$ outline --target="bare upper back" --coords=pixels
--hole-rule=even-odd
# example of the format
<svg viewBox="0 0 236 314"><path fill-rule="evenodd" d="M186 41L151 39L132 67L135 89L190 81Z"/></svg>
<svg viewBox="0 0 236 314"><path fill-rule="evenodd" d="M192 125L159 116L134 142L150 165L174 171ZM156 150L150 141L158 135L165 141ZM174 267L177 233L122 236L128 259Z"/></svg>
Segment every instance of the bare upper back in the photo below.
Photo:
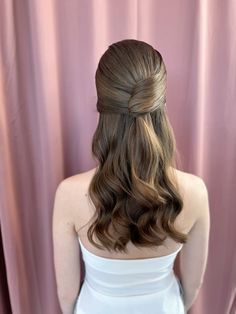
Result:
<svg viewBox="0 0 236 314"><path fill-rule="evenodd" d="M171 254L181 245L170 238L165 241L164 245L153 248L137 248L130 242L127 244L128 254L120 253L112 253L106 250L101 250L92 245L87 238L87 231L89 226L89 222L95 210L94 206L89 202L88 195L88 188L96 169L96 167L86 172L70 177L66 179L70 185L70 201L68 205L72 209L75 229L80 239L86 248L91 252L97 255L109 258L120 258L124 259L137 258L145 258L161 256ZM176 180L177 178L180 193L183 198L183 202L184 204L183 209L176 219L175 224L176 228L182 232L189 233L196 220L197 214L197 209L195 205L195 199L197 204L198 192L202 178L198 177L198 176L175 169L173 169L176 175Z"/></svg>

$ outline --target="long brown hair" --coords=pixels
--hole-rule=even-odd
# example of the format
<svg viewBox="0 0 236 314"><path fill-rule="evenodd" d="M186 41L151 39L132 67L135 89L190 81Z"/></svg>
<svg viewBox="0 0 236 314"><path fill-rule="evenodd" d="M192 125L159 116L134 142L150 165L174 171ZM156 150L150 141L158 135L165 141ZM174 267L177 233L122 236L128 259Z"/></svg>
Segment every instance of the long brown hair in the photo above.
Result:
<svg viewBox="0 0 236 314"><path fill-rule="evenodd" d="M183 208L183 201L177 189L177 182L170 170L174 163L175 141L172 129L165 112L166 94L166 81L167 77L166 68L161 54L150 45L142 41L131 39L127 39L111 44L102 56L99 62L95 77L97 93L97 109L100 114L98 124L92 140L92 150L93 156L99 163L88 190L89 197L96 209L93 216L93 221L88 230L87 234L90 242L98 248L126 252L126 245L129 240L136 246L159 246L169 236L178 242L185 243L187 236L174 228L174 221ZM94 234L102 245L94 241L93 236Z"/></svg>

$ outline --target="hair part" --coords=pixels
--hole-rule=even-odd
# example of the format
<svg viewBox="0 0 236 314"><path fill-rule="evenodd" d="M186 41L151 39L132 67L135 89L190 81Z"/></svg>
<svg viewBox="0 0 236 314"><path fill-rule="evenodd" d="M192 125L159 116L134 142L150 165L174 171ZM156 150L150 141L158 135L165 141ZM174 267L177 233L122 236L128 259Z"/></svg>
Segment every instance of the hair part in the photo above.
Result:
<svg viewBox="0 0 236 314"><path fill-rule="evenodd" d="M89 186L88 195L96 209L92 217L93 221L89 228L87 233L89 241L98 248L126 252L126 244L130 241L137 246L160 246L168 236L180 243L186 242L187 236L174 228L174 221L181 211L183 206L183 201L177 187L177 181L170 167L175 165L174 155L176 147L173 131L165 112L167 74L163 59L160 53L147 43L132 39L127 39L110 45L101 58L95 75L98 99L97 104L97 109L100 113L97 128L92 139L92 153L99 164ZM102 245L94 241L93 236L97 238Z"/></svg>

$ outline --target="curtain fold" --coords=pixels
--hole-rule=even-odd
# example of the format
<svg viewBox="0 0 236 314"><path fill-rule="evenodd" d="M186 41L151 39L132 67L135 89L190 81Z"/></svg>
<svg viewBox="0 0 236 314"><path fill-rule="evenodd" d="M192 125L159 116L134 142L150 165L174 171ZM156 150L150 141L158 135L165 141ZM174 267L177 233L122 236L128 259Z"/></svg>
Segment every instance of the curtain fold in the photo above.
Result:
<svg viewBox="0 0 236 314"><path fill-rule="evenodd" d="M0 313L3 313L8 314L12 313L11 308L10 299L9 294L7 281L6 274L6 267L4 257L3 245L2 240L1 229L0 231L0 279L1 277L0 284Z"/></svg>
<svg viewBox="0 0 236 314"><path fill-rule="evenodd" d="M182 170L201 176L208 187L211 214L211 230L208 263L203 285L197 301L190 312L194 314L233 314L235 310L236 288L235 220L236 152L236 110L235 106L236 92L236 40L235 36L236 22L236 4L234 0L185 1L155 0L122 0L118 1L102 0L39 1L33 0L18 1L2 0L0 4L0 203L0 217L2 241L1 272L6 272L3 282L1 276L0 312L4 314L55 314L60 313L57 297L53 262L51 225L54 194L58 183L64 178L94 167L91 151L91 140L97 124L95 77L96 67L101 56L111 43L128 38L144 40L161 52L167 67L167 109L176 137L177 147L181 157Z"/></svg>

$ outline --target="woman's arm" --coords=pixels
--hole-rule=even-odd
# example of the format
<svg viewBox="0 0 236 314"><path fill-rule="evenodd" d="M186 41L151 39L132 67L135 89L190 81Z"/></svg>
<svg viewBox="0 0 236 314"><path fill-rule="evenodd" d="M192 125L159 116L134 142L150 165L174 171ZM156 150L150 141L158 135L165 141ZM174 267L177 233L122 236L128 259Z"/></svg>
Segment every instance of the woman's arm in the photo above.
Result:
<svg viewBox="0 0 236 314"><path fill-rule="evenodd" d="M184 297L185 309L188 311L196 299L202 284L206 267L208 254L208 248L210 225L209 203L208 198L208 192L204 181L199 177L197 177L197 181L195 181L195 185L189 189L189 193L191 200L191 207L196 218L195 223L188 235L187 243L184 245L180 253L180 262L181 282L184 292Z"/></svg>
<svg viewBox="0 0 236 314"><path fill-rule="evenodd" d="M72 206L73 199L71 196L71 187L68 180L66 179L60 183L56 191L53 212L53 240L54 262L57 287L57 293L61 309L63 314L72 314L79 291L80 279L80 260L78 238L74 228Z"/></svg>

